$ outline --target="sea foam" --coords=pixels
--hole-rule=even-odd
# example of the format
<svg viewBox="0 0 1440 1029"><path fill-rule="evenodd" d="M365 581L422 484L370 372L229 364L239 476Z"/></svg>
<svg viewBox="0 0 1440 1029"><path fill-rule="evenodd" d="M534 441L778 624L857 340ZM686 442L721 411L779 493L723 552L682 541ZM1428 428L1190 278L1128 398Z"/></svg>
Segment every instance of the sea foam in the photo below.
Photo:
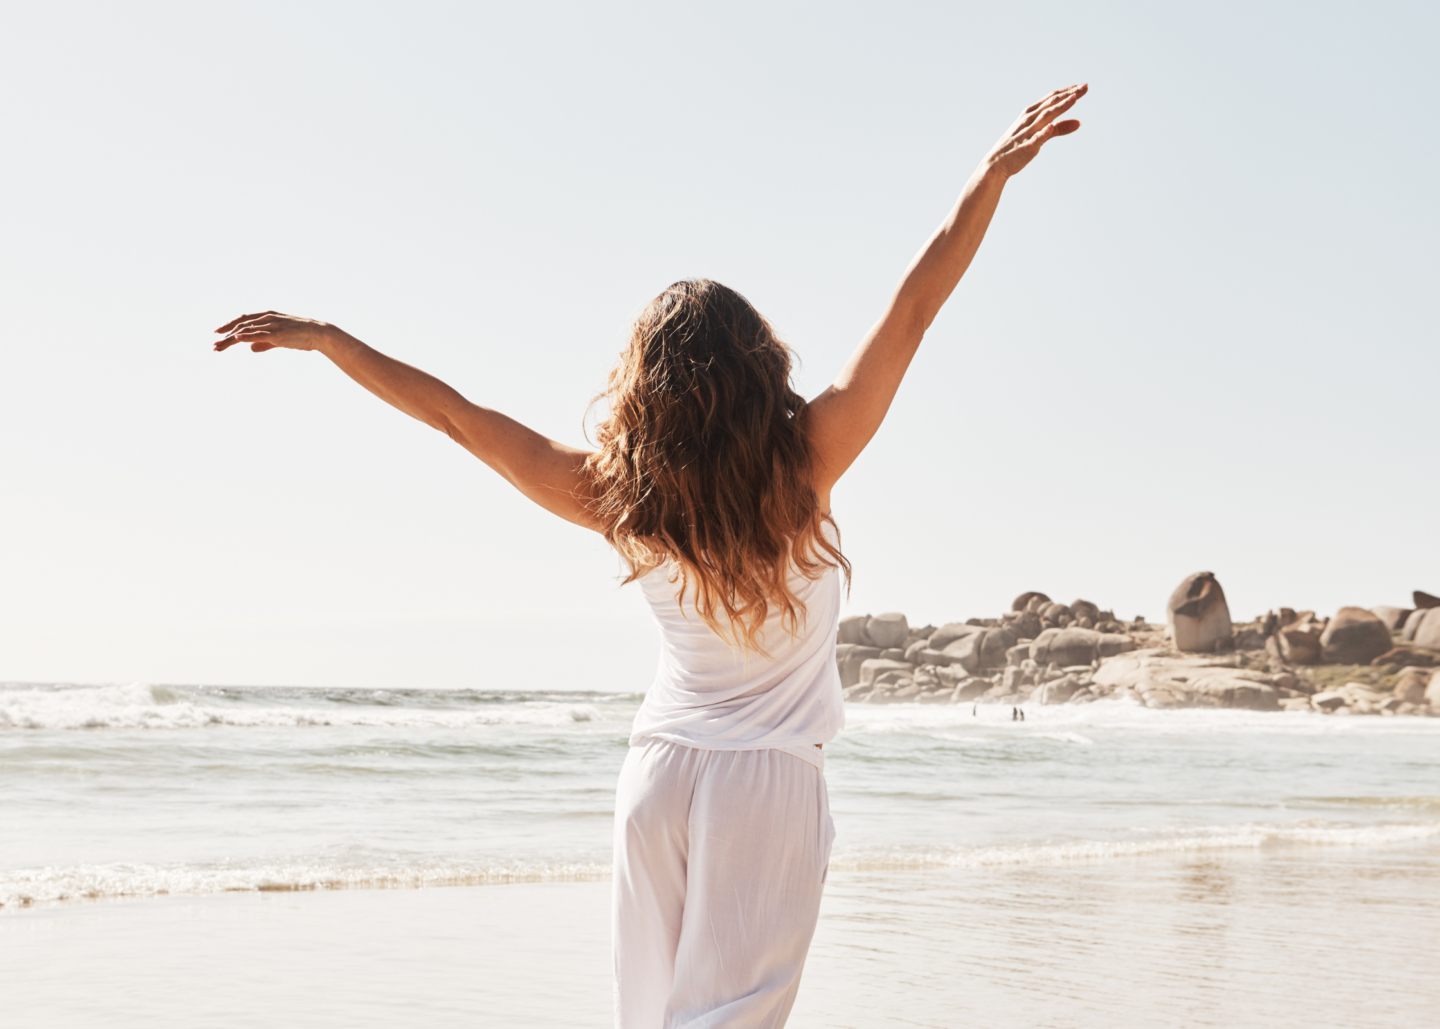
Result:
<svg viewBox="0 0 1440 1029"><path fill-rule="evenodd" d="M995 868L1009 866L1044 866L1220 851L1256 850L1300 846L1323 847L1370 847L1440 840L1440 822L1395 823L1372 825L1309 822L1284 824L1254 824L1190 829L1132 840L1050 842L1028 845L962 847L943 849L901 849L842 852L833 857L830 868L837 871L858 871Z"/></svg>
<svg viewBox="0 0 1440 1029"><path fill-rule="evenodd" d="M591 881L608 879L612 872L609 863L577 862L480 865L446 864L344 865L299 862L293 863L260 863L250 866L116 864L0 871L0 909L9 910L68 901L239 892L295 892L350 889L411 889L428 887L494 885L530 882Z"/></svg>
<svg viewBox="0 0 1440 1029"><path fill-rule="evenodd" d="M405 889L540 882L597 881L611 878L611 864L591 860L478 864L436 861L421 863L393 862L341 863L321 860L187 865L116 864L0 870L0 909L8 910L78 900L249 892L290 892L351 889ZM961 847L944 849L841 850L832 856L829 868L836 873L1048 866L1285 847L1377 847L1440 840L1440 822L1367 824L1307 822L1287 824L1258 824L1183 830L1134 840L1078 840L1027 845Z"/></svg>
<svg viewBox="0 0 1440 1029"><path fill-rule="evenodd" d="M629 721L634 707L620 698L588 694L512 694L476 691L412 691L186 687L133 684L97 686L8 686L0 689L0 729L62 730L145 729L198 729L219 726L247 728L364 727L462 728L519 725L563 726L586 722Z"/></svg>

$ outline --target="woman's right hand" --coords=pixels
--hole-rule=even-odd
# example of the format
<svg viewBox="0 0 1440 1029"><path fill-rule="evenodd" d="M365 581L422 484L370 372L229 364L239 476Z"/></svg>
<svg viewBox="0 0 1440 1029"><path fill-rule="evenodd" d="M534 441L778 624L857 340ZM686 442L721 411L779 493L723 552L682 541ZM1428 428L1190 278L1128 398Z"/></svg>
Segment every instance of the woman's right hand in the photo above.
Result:
<svg viewBox="0 0 1440 1029"><path fill-rule="evenodd" d="M1057 90L1038 102L1027 108L987 156L982 166L998 171L1008 178L1018 173L1037 155L1041 147L1051 138L1072 133L1080 127L1080 120L1072 119L1056 122L1057 117L1070 109L1088 90L1088 83Z"/></svg>
<svg viewBox="0 0 1440 1029"><path fill-rule="evenodd" d="M341 330L325 322L288 315L273 311L241 315L214 331L225 335L214 343L214 351L221 352L238 343L249 343L252 351L257 353L278 348L298 350L317 350L326 341L345 336Z"/></svg>
<svg viewBox="0 0 1440 1029"><path fill-rule="evenodd" d="M987 156L967 184L959 201L907 270L886 311L871 330L832 385L813 400L807 410L810 440L816 463L815 490L826 510L830 489L866 447L884 419L923 336L969 266L987 230L1007 180L1025 167L1049 139L1074 132L1080 125L1078 120L1055 121L1089 91L1087 84L1060 89L1028 108Z"/></svg>

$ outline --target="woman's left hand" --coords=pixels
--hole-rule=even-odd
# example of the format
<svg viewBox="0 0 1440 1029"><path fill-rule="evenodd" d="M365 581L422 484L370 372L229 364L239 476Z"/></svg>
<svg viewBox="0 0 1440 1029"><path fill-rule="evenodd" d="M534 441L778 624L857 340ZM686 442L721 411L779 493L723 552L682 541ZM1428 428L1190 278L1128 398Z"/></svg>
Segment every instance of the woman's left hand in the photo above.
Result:
<svg viewBox="0 0 1440 1029"><path fill-rule="evenodd" d="M1037 155L1044 144L1054 137L1070 134L1079 129L1081 123L1076 119L1054 120L1067 111L1088 92L1088 83L1057 90L1026 109L1017 121L986 157L984 166L1000 172L1007 178L1018 173Z"/></svg>
<svg viewBox="0 0 1440 1029"><path fill-rule="evenodd" d="M215 352L223 351L238 343L249 343L251 350L258 353L277 348L307 351L319 349L326 340L343 333L335 327L325 322L297 317L273 311L243 315L214 330L225 335L214 343Z"/></svg>

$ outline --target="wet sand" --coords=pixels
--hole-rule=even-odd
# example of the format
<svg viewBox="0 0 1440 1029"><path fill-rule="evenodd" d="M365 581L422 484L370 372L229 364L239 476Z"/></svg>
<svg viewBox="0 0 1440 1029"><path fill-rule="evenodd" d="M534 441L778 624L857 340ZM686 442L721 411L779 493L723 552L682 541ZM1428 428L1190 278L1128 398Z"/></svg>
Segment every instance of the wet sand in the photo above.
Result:
<svg viewBox="0 0 1440 1029"><path fill-rule="evenodd" d="M1065 863L1017 868L832 873L804 984L790 1025L796 1029L882 1026L1045 1026L1410 1027L1426 1024L1440 1005L1440 979L1432 971L1440 927L1440 846L1427 842L1373 847L1294 848ZM144 1025L150 1027L600 1026L609 1024L608 883L585 882L429 889L237 894L69 904L0 915L6 1024L61 1029Z"/></svg>

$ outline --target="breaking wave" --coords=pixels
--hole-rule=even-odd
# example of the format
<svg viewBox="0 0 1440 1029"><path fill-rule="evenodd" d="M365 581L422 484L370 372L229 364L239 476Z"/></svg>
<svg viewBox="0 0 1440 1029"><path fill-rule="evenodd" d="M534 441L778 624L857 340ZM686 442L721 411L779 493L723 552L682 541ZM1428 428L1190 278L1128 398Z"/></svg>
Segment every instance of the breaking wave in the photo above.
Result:
<svg viewBox="0 0 1440 1029"><path fill-rule="evenodd" d="M0 909L12 909L81 900L251 892L296 892L354 889L412 889L430 887L496 885L519 883L605 880L611 876L609 863L574 862L547 864L354 866L301 863L256 865L252 867L123 864L31 869L0 872Z"/></svg>
<svg viewBox="0 0 1440 1029"><path fill-rule="evenodd" d="M611 878L611 864L589 860L493 864L376 862L352 864L321 861L261 862L253 865L163 865L122 863L0 871L0 911L73 901L236 892L295 892L356 889L406 889L544 882L601 881ZM1026 845L961 847L946 849L836 852L830 863L832 873L1053 866L1224 851L1258 851L1288 847L1378 847L1440 839L1440 822L1370 825L1306 822L1289 824L1250 825L1184 830L1165 835L1126 841L1075 841Z"/></svg>
<svg viewBox="0 0 1440 1029"><path fill-rule="evenodd" d="M586 722L629 722L638 700L630 696L592 693L531 693L504 691L396 690L188 687L136 684L101 686L0 686L0 730L196 729L219 726L242 727L377 727L462 728L517 725L562 726Z"/></svg>
<svg viewBox="0 0 1440 1029"><path fill-rule="evenodd" d="M900 850L841 853L832 859L830 868L836 871L867 871L998 868L1008 866L1055 866L1075 863L1224 851L1279 849L1285 847L1374 847L1440 839L1440 822L1361 825L1308 822L1291 824L1245 825L1186 830L1147 839L1114 841L1076 841L1014 846L996 846L934 850Z"/></svg>

